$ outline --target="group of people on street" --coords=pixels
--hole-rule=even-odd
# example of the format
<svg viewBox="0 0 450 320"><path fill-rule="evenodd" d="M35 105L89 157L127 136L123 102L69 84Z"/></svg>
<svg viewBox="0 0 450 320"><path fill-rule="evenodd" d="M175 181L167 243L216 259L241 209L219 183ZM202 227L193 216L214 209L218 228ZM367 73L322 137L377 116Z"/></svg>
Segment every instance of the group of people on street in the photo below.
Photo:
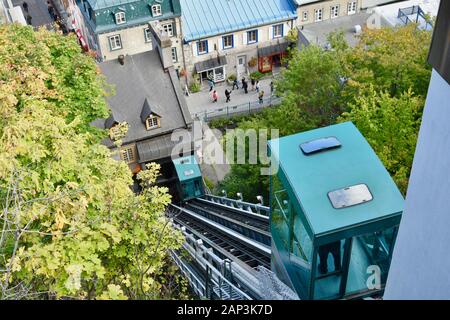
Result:
<svg viewBox="0 0 450 320"><path fill-rule="evenodd" d="M47 6L49 14L53 21L58 22L56 23L60 24L59 18L54 7L53 6L50 0L47 0ZM32 25L32 17L30 13L29 12L29 6L27 2L25 0L22 4L23 9L25 14L25 18L28 25Z"/></svg>
<svg viewBox="0 0 450 320"><path fill-rule="evenodd" d="M265 94L264 90L261 90L260 82L259 80L251 79L250 82L252 86L252 90L258 92L258 98L259 104L263 104L264 100L264 94ZM208 77L208 82L210 89L212 100L213 103L218 102L219 96L217 92L214 88L215 88L215 83L212 78ZM224 94L225 92L226 103L231 102L231 94L235 89L239 89L239 83L237 79L234 79L231 91L226 88ZM241 81L241 86L245 94L248 94L248 83L244 76ZM271 94L273 94L274 85L272 81L270 84Z"/></svg>
<svg viewBox="0 0 450 320"><path fill-rule="evenodd" d="M252 86L252 90L258 92L258 98L259 104L263 104L264 100L264 94L265 94L264 90L261 90L260 82L259 80L251 79L250 82ZM210 88L211 96L213 103L218 102L219 97L217 91L213 88L215 88L215 83L212 78L208 77L208 84ZM231 102L231 94L235 89L239 89L239 83L237 79L234 79L231 91L227 88L225 91L226 103ZM241 81L241 86L245 94L248 94L248 83L244 76ZM274 86L272 81L270 84L271 95L273 95Z"/></svg>

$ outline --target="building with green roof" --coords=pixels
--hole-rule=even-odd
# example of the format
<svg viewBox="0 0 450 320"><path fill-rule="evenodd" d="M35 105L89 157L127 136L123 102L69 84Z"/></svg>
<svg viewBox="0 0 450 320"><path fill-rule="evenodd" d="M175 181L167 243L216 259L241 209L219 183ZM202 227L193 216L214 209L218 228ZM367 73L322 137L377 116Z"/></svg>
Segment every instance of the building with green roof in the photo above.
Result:
<svg viewBox="0 0 450 320"><path fill-rule="evenodd" d="M302 299L330 299L356 297L374 294L374 290L382 292L389 268L392 251L401 217L404 200L393 180L366 140L351 122L339 124L293 135L269 141L269 149L273 163L278 163L279 171L271 177L271 220L273 269L283 281L297 291Z"/></svg>
<svg viewBox="0 0 450 320"><path fill-rule="evenodd" d="M78 0L77 4L84 18L84 25L89 33L87 37L89 47L96 51L99 59L103 61L116 59L121 55L132 55L148 51L153 49L151 34L148 24L151 21L158 21L161 28L172 38L172 54L175 69L179 69L181 60L178 55L181 55L180 24L181 10L179 0Z"/></svg>

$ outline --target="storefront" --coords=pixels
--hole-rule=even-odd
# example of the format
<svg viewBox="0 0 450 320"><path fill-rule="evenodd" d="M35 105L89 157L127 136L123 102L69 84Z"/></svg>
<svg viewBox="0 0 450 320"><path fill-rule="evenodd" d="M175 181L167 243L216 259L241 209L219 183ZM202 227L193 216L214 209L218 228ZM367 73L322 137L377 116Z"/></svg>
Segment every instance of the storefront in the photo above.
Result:
<svg viewBox="0 0 450 320"><path fill-rule="evenodd" d="M225 56L218 56L217 58L213 58L205 61L199 62L195 64L195 69L197 73L200 77L200 82L206 81L211 78L214 82L221 82L226 80L226 70L225 66L227 65L227 61Z"/></svg>
<svg viewBox="0 0 450 320"><path fill-rule="evenodd" d="M266 73L272 71L274 67L278 67L282 65L282 60L286 55L286 51L289 45L290 44L286 42L261 48L258 48L258 68L259 72Z"/></svg>

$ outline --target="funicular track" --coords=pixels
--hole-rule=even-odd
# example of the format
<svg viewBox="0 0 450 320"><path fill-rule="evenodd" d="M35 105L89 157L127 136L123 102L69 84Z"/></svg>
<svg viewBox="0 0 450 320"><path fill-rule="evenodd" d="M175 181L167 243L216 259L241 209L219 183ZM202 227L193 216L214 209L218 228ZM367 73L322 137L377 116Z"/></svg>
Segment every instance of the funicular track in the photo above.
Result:
<svg viewBox="0 0 450 320"><path fill-rule="evenodd" d="M226 205L216 203L203 199L199 198L190 201L185 206L185 208L203 216L212 221L216 222L245 236L268 246L271 246L271 236L269 230L269 218L263 215L254 213L237 208L230 207Z"/></svg>
<svg viewBox="0 0 450 320"><path fill-rule="evenodd" d="M175 223L188 229L210 247L214 249L218 255L236 262L242 266L243 265L253 269L260 266L270 269L270 264L271 252L270 247L249 238L235 231L190 210L172 205L172 206L180 212L174 218Z"/></svg>

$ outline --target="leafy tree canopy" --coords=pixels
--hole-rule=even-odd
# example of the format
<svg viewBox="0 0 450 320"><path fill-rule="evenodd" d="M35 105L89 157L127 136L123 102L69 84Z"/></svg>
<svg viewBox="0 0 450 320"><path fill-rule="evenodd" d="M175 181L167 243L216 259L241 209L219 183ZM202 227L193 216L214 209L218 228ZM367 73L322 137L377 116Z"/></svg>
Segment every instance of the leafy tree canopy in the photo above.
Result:
<svg viewBox="0 0 450 320"><path fill-rule="evenodd" d="M402 27L366 30L361 34L359 44L353 48L346 43L343 33L338 31L330 34L328 38L332 50L326 50L313 45L291 52L287 67L275 83L276 94L283 98L281 107L265 110L251 119L245 119L238 124L238 128L278 128L282 136L336 123L340 121L353 121L369 142L393 177L402 192L406 193L424 102L431 72L427 59L431 38L431 32L417 29L415 24ZM219 188L234 190L239 187L246 200L254 201L254 194L268 195L268 184L267 177L261 177L258 169L242 165L233 165L230 173L222 183Z"/></svg>
<svg viewBox="0 0 450 320"><path fill-rule="evenodd" d="M0 260L0 299L38 298L139 299L170 297L169 279L174 271L168 260L168 251L180 247L183 240L181 234L173 229L165 214L166 207L170 200L168 189L154 186L159 169L158 165L152 164L138 176L144 190L137 195L131 191L132 177L127 164L112 159L111 151L98 143L98 132L91 132L89 121L107 115L102 79L98 75L94 61L81 53L74 36L67 37L44 30L33 32L31 27L13 25L0 27Z"/></svg>

